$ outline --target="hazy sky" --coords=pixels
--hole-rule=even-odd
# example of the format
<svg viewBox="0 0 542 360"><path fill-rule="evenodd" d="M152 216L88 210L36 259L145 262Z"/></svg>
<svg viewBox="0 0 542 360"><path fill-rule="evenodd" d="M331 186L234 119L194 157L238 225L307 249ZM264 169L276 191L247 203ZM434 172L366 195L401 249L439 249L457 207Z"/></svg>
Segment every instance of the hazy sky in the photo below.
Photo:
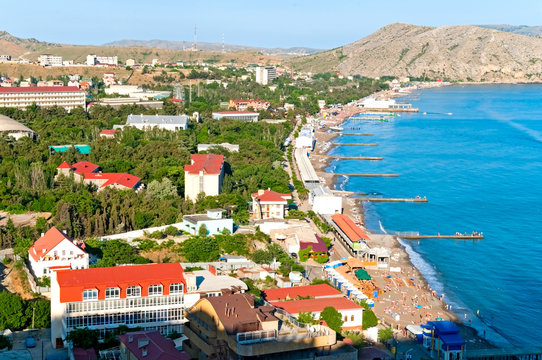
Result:
<svg viewBox="0 0 542 360"><path fill-rule="evenodd" d="M434 26L464 24L489 24L542 25L542 0L446 0L348 0L344 1L302 0L251 1L239 0L210 0L204 1L164 0L48 0L0 0L1 17L0 28L20 37L31 37L46 41L77 44L101 44L115 40L128 39L150 40L155 39L192 41L195 23L199 41L220 42L224 32L225 43L269 47L303 46L324 49L336 47L359 39L390 23L399 22Z"/></svg>

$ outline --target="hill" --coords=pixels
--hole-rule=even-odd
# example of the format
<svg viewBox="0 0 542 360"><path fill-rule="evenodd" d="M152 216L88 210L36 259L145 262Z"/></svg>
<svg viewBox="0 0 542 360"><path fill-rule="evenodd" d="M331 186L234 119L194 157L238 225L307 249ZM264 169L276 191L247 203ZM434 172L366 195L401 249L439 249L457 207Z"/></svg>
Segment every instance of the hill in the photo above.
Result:
<svg viewBox="0 0 542 360"><path fill-rule="evenodd" d="M19 38L12 35L5 31L0 31L0 49L0 53L10 55L14 57L17 57L29 52L39 51L43 50L47 48L52 48L62 46L59 44L39 41L33 38L25 39L27 38Z"/></svg>
<svg viewBox="0 0 542 360"><path fill-rule="evenodd" d="M532 26L520 25L518 26L502 24L496 25L477 25L483 28L487 28L523 35L539 37L542 36L542 26Z"/></svg>
<svg viewBox="0 0 542 360"><path fill-rule="evenodd" d="M177 50L191 49L194 44L190 41L174 41L154 39L155 40L124 40L116 41L104 44L103 46L122 47L144 47ZM311 54L318 52L322 50L303 47L281 48L268 48L248 46L228 44L224 44L224 52L253 51L260 52L267 55L280 56L287 56ZM198 42L197 46L198 50L216 52L221 52L223 47L222 43Z"/></svg>
<svg viewBox="0 0 542 360"><path fill-rule="evenodd" d="M447 79L457 81L480 81L497 82L542 81L542 39L473 26L445 26L436 28L397 23L383 27L372 34L356 42L331 50L312 55L297 57L289 60L287 64L296 70L315 72L338 71L346 75L359 75L373 77L388 75L397 76L408 76Z"/></svg>

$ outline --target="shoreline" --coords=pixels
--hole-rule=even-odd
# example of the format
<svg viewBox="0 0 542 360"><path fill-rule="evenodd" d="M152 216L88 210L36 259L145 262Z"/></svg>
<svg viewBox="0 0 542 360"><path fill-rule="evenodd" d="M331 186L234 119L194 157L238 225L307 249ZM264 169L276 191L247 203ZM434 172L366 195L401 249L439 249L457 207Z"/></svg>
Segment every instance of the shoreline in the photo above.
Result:
<svg viewBox="0 0 542 360"><path fill-rule="evenodd" d="M365 230L370 238L370 247L383 247L389 249L391 254L389 267L385 270L367 269L375 284L382 292L375 300L374 312L385 323L400 331L400 335L405 335L404 327L409 324L420 324L435 319L450 320L457 324L461 333L471 348L489 348L495 346L481 336L475 328L463 322L459 315L452 311L451 306L445 302L444 298L431 289L429 284L420 270L414 264L404 245L393 235L371 233L365 226L365 209L361 201L356 200L356 194L345 192L343 196L343 213L349 216ZM330 189L335 190L340 176L326 171L334 159L311 156L311 162L317 174ZM324 155L334 147L332 144L336 138L341 136L341 132L333 132L316 130L314 134L316 141L316 146L312 153L316 155ZM353 114L353 109L346 108L338 113L334 118L326 121L328 126L338 126ZM409 95L410 93L396 93L389 91L383 91L370 95L376 97ZM400 272L390 272L391 267L400 268ZM363 112L360 108L355 113ZM456 84L445 84L450 87Z"/></svg>

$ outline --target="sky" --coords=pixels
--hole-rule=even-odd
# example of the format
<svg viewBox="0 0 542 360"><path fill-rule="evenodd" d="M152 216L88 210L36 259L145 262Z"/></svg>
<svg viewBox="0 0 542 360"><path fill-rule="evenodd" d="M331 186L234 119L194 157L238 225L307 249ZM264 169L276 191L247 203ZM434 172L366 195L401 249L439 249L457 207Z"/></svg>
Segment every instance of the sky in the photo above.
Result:
<svg viewBox="0 0 542 360"><path fill-rule="evenodd" d="M192 41L196 24L198 41L221 42L223 33L226 44L255 46L272 48L300 46L321 49L330 49L361 39L387 24L399 22L430 26L480 24L542 25L542 0L446 0L344 0L327 1L319 0L284 0L266 1L224 0L191 1L181 0L93 0L89 1L77 0L0 0L1 17L0 28L16 36L58 43L100 45L111 41L127 39L146 40L155 39L185 41Z"/></svg>

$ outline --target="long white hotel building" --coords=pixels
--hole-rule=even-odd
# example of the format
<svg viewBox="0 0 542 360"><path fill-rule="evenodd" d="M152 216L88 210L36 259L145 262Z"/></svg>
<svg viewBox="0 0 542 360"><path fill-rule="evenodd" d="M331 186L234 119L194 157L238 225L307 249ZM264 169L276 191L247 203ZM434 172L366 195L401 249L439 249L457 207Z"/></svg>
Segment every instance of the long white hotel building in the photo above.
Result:
<svg viewBox="0 0 542 360"><path fill-rule="evenodd" d="M68 111L79 106L85 109L85 92L74 86L52 86L48 87L0 87L0 107L11 107L23 109L30 105L35 104L41 107L62 106Z"/></svg>
<svg viewBox="0 0 542 360"><path fill-rule="evenodd" d="M51 340L54 347L65 347L65 337L75 328L88 328L99 332L100 338L104 338L106 332L121 325L159 331L165 335L175 332L182 333L182 324L187 321L184 316L184 309L193 305L202 297L223 295L223 291L234 292L244 292L247 288L243 281L227 276L217 276L213 269L185 273L180 263L163 263L161 264L129 265L113 267L55 271L51 275Z"/></svg>

